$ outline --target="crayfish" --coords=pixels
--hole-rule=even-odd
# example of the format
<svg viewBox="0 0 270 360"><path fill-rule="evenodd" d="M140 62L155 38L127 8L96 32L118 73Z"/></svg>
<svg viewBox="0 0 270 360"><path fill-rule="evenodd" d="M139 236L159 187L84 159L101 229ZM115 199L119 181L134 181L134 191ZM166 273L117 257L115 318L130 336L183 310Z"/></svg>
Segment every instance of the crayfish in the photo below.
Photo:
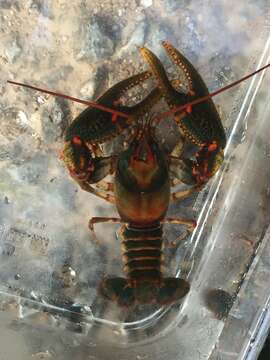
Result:
<svg viewBox="0 0 270 360"><path fill-rule="evenodd" d="M120 305L130 306L136 304L155 303L161 305L171 304L183 298L189 291L190 285L185 279L162 276L163 223L186 225L189 234L197 226L194 220L166 217L170 202L180 200L201 189L220 167L224 156L223 152L226 144L225 132L218 113L212 100L213 96L233 86L264 69L269 65L215 92L210 94L200 75L189 61L168 42L163 42L164 48L175 65L180 68L188 85L187 90L175 90L174 81L170 81L160 60L147 48L141 49L141 54L148 64L150 69L119 82L106 91L95 103L74 98L69 96L20 83L10 82L89 105L71 124L66 131L62 158L72 177L82 189L116 205L120 218L112 218L96 217L89 220L89 228L93 231L94 224L104 222L123 223L119 232L122 242L122 256L126 277L104 278L100 286L100 292L105 298L115 301ZM199 148L194 157L185 158L181 147L177 143L173 151L166 151L155 136L155 129L160 120L172 114L177 125L183 142L194 144ZM142 101L133 106L123 106L119 100L127 90L144 82L152 76L156 79L157 85ZM127 148L116 154L105 156L100 144L114 139L131 126L134 130L127 142ZM162 97L171 109L152 118L142 119ZM173 191L170 186L176 182L182 182L189 186L186 191ZM114 176L114 183L102 180L108 175Z"/></svg>

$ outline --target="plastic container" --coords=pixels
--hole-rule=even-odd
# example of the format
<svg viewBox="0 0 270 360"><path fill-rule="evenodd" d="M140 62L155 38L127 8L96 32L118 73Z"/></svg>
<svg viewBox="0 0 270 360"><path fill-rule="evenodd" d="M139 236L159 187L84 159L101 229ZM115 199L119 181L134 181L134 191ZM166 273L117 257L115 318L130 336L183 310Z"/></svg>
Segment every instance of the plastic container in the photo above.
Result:
<svg viewBox="0 0 270 360"><path fill-rule="evenodd" d="M163 309L151 305L132 309L124 309L102 299L96 290L105 274L121 274L120 245L117 236L117 227L111 225L97 226L97 235L103 245L98 246L92 242L87 227L88 219L93 216L115 216L117 210L78 189L57 157L57 151L61 149L63 130L83 107L28 90L16 89L4 82L8 79L27 82L75 96L90 98L97 96L114 83L141 70L143 66L137 47L145 44L161 57L170 74L173 70L161 51L160 40L169 40L192 61L212 91L233 81L269 62L269 8L264 1L220 1L215 3L199 1L127 1L114 2L48 2L29 1L24 3L4 1L1 5L2 29L8 30L3 37L1 91L0 189L1 193L0 263L1 317L0 355L6 359L50 358L59 359L211 359L255 359L268 330L267 320L269 297L269 201L270 167L268 86L270 74L260 75L215 98L228 136L225 161L221 169L198 196L175 205L169 209L169 215L187 216L198 221L198 225L191 237L182 242L174 249L165 249L167 274L185 276L191 284L191 290L182 303ZM166 240L173 241L183 231L180 227L166 227Z"/></svg>

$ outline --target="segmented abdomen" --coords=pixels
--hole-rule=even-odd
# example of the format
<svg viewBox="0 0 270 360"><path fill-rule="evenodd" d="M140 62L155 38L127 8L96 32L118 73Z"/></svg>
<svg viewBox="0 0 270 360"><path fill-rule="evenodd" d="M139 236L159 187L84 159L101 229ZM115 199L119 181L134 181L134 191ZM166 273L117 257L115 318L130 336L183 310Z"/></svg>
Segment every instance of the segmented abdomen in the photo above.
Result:
<svg viewBox="0 0 270 360"><path fill-rule="evenodd" d="M147 281L159 283L162 276L161 272L162 254L162 226L160 225L152 227L139 228L129 225L124 225L121 229L120 234L122 238L122 250L123 254L124 270L127 275L128 279L138 282L143 282Z"/></svg>

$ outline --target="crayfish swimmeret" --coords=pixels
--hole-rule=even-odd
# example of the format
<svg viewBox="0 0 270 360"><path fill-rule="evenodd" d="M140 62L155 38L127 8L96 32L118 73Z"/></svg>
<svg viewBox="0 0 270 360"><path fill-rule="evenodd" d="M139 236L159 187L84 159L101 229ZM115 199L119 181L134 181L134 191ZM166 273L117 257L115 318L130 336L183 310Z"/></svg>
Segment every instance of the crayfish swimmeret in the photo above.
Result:
<svg viewBox="0 0 270 360"><path fill-rule="evenodd" d="M90 105L71 124L66 131L62 158L72 177L82 189L116 205L120 218L112 218L96 217L89 220L89 227L92 231L95 223L106 222L123 223L120 232L122 243L124 269L126 277L105 278L100 285L100 292L105 298L116 301L120 305L130 306L136 304L154 303L162 305L173 303L184 297L188 293L190 286L185 279L163 276L161 268L162 264L163 223L184 224L190 234L197 224L193 220L165 217L170 202L180 200L201 189L206 182L212 177L222 164L226 137L219 115L212 100L213 96L233 86L267 67L267 66L211 94L200 76L191 63L168 42L164 42L163 46L172 61L183 73L189 88L185 91L177 91L174 86L174 81L170 81L160 60L147 48L141 49L141 54L149 65L149 70L126 79L113 86L98 99L96 103L85 101L20 83L10 82ZM160 119L172 114L184 143L192 143L199 148L194 158L185 158L181 147L176 146L171 152L166 151L155 136L155 128ZM156 79L157 85L141 102L133 106L122 106L119 99L129 89L145 81L152 76ZM115 138L130 126L134 129L126 148L116 155L105 156L100 145ZM163 97L171 110L144 121L143 116L153 108ZM182 182L190 186L185 191L171 191L171 184ZM114 183L102 180L108 175L114 175Z"/></svg>

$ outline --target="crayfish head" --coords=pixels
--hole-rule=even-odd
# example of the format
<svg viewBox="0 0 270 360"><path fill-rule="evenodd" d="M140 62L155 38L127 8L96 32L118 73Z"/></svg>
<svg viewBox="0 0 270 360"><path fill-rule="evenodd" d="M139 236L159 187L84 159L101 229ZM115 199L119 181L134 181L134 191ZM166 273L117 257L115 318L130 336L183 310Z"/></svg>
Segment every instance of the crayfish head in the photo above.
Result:
<svg viewBox="0 0 270 360"><path fill-rule="evenodd" d="M93 171L93 161L90 150L86 145L79 137L75 136L71 140L66 142L63 149L61 157L69 171L70 171L71 175L78 175L84 173L88 173Z"/></svg>
<svg viewBox="0 0 270 360"><path fill-rule="evenodd" d="M145 135L139 141L134 143L133 153L132 154L129 161L129 169L137 179L138 183L143 187L144 187L150 184L155 173L158 169L157 153L156 155L154 142L149 139L147 135Z"/></svg>

